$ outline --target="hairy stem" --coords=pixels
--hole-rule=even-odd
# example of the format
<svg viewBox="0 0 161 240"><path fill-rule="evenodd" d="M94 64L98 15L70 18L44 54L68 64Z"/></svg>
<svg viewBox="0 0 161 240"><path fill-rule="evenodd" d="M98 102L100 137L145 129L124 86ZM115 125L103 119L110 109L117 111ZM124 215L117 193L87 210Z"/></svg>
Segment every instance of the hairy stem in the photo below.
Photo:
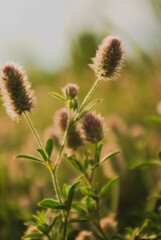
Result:
<svg viewBox="0 0 161 240"><path fill-rule="evenodd" d="M25 119L27 122L36 140L39 146L39 147L43 149L43 146L35 129L29 117L26 112L22 113L24 114Z"/></svg>
<svg viewBox="0 0 161 240"><path fill-rule="evenodd" d="M37 142L40 148L44 150L44 148L36 131L31 121L26 112L24 112L24 115L25 119L27 122ZM51 173L53 183L54 187L57 197L61 203L60 193L59 195L59 193L58 186L56 178L55 173L50 165L49 163L49 169Z"/></svg>
<svg viewBox="0 0 161 240"><path fill-rule="evenodd" d="M87 102L95 90L101 80L102 79L98 78L97 79L92 87L84 99L79 110L79 112L81 112Z"/></svg>

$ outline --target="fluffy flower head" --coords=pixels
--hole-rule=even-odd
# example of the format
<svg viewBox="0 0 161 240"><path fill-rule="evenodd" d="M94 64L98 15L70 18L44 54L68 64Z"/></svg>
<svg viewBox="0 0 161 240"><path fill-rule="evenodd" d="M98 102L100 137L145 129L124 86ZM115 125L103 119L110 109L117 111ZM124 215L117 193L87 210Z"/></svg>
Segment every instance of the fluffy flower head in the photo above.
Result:
<svg viewBox="0 0 161 240"><path fill-rule="evenodd" d="M4 105L9 116L14 120L16 119L18 121L20 118L22 113L26 111L32 112L31 111L35 104L35 99L33 96L33 92L30 88L31 86L28 80L27 76L22 67L22 66L17 63L13 63L12 62L5 64L1 69L0 84L2 96L2 99L4 103Z"/></svg>
<svg viewBox="0 0 161 240"><path fill-rule="evenodd" d="M96 115L96 113L94 112L90 112L86 114L83 121L83 127L87 141L89 141L94 144L97 143L103 139L104 135L104 128L105 130L104 124L104 120L100 115Z"/></svg>
<svg viewBox="0 0 161 240"><path fill-rule="evenodd" d="M64 94L66 94L66 90L70 98L75 98L77 96L79 88L76 84L75 84L70 83L66 85L63 89Z"/></svg>
<svg viewBox="0 0 161 240"><path fill-rule="evenodd" d="M107 37L103 39L102 43L100 44L96 53L96 56L92 59L93 63L94 64L90 64L90 66L94 71L98 78L105 80L116 79L122 68L124 57L123 59L124 52L122 48L122 43L120 39L116 37L111 36L107 36Z"/></svg>

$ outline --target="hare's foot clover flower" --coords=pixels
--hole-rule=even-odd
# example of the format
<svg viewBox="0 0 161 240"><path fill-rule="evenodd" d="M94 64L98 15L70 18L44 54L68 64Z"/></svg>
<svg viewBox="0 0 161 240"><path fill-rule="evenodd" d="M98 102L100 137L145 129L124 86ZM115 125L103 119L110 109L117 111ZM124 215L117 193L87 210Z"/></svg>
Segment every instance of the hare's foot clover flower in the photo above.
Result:
<svg viewBox="0 0 161 240"><path fill-rule="evenodd" d="M12 63L12 62L4 65L1 69L0 84L2 96L2 99L4 103L4 105L9 116L14 120L19 120L23 112L27 112L25 111L31 112L31 111L35 104L35 99L33 96L33 92L30 88L31 85L28 81L27 75L26 74L22 67L22 66L17 63Z"/></svg>
<svg viewBox="0 0 161 240"><path fill-rule="evenodd" d="M98 77L99 79L108 80L112 79L116 79L120 72L121 71L124 59L123 54L124 56L124 52L122 48L122 43L120 39L116 37L111 36L107 36L109 37L104 38L101 44L100 44L96 53L96 55L93 59L92 57L93 64L90 64L90 66L94 71Z"/></svg>
<svg viewBox="0 0 161 240"><path fill-rule="evenodd" d="M83 125L84 130L87 141L89 141L94 144L99 142L103 139L105 130L104 120L100 115L96 115L96 113L94 112L90 112L86 114L84 118Z"/></svg>

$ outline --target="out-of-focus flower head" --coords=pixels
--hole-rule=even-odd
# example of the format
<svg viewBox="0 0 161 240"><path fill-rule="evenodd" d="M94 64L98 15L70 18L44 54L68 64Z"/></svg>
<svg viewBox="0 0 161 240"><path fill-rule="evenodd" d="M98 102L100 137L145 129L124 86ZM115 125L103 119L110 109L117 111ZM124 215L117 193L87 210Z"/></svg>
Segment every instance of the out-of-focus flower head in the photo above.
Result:
<svg viewBox="0 0 161 240"><path fill-rule="evenodd" d="M90 112L86 114L83 120L83 128L85 133L86 139L86 140L94 144L99 142L103 139L105 130L104 119L100 116L102 115L96 115L96 113L94 112Z"/></svg>
<svg viewBox="0 0 161 240"><path fill-rule="evenodd" d="M121 40L118 37L108 36L107 37L103 39L102 43L100 44L96 53L96 57L92 58L93 63L89 65L94 71L98 78L105 80L107 80L116 79L118 76L122 68L124 60L124 53Z"/></svg>
<svg viewBox="0 0 161 240"><path fill-rule="evenodd" d="M90 240L91 239L90 236L92 235L91 232L85 231L81 231L77 237L76 236L76 240Z"/></svg>
<svg viewBox="0 0 161 240"><path fill-rule="evenodd" d="M4 65L3 65L1 69L0 84L2 96L2 99L4 103L4 105L8 114L13 120L17 120L17 122L20 118L22 113L26 111L31 112L31 111L35 104L35 99L33 96L33 91L30 89L31 85L28 80L27 76L21 65L18 64L18 63L10 62Z"/></svg>
<svg viewBox="0 0 161 240"><path fill-rule="evenodd" d="M73 150L75 150L79 147L81 147L84 143L84 137L80 124L76 123L72 125L71 125L68 130L67 141L67 147Z"/></svg>
<svg viewBox="0 0 161 240"><path fill-rule="evenodd" d="M77 123L75 123L70 126L69 125L67 136L67 146L69 149L76 150L76 149L84 144L84 139L83 132L81 126ZM64 108L57 111L54 117L54 122L55 128L58 128L59 132L60 139L62 137L62 133L66 130L68 122L68 112L66 108Z"/></svg>
<svg viewBox="0 0 161 240"><path fill-rule="evenodd" d="M78 93L79 89L79 87L75 84L70 83L66 85L62 90L65 96L66 96L66 92L67 90L67 95L72 99L76 97Z"/></svg>
<svg viewBox="0 0 161 240"><path fill-rule="evenodd" d="M106 218L101 219L100 224L103 230L109 234L114 234L117 230L117 222L113 219L108 217Z"/></svg>
<svg viewBox="0 0 161 240"><path fill-rule="evenodd" d="M57 128L63 132L65 131L67 127L68 117L68 112L66 108L63 108L59 110L55 113L54 119L54 123Z"/></svg>

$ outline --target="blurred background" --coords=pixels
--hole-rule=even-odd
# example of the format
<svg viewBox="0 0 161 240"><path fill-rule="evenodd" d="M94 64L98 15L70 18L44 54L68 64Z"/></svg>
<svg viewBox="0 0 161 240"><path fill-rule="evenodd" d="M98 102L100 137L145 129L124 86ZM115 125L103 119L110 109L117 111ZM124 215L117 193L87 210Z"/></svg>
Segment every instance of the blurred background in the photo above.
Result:
<svg viewBox="0 0 161 240"><path fill-rule="evenodd" d="M102 182L116 175L120 175L120 182L113 190L104 203L107 210L106 214L114 212L119 223L118 226L121 232L127 226L131 225L133 227L140 224L148 211L154 210L156 204L155 200L147 202L147 197L153 194L159 194L161 187L161 168L155 167L132 171L128 169L140 162L158 159L158 153L161 149L160 124L156 122L150 122L146 119L152 116L161 117L161 30L161 0L121 0L63 0L57 1L48 0L34 1L17 0L13 1L7 0L0 0L0 65L11 59L20 62L26 70L37 98L37 105L31 117L43 141L46 137L48 130L52 125L54 112L64 106L49 95L49 91L61 92L61 88L70 82L76 83L80 86L79 100L81 101L95 80L94 74L88 66L94 56L98 45L106 35L116 35L122 39L125 51L125 65L121 77L116 81L102 82L92 98L102 98L103 102L96 107L97 113L101 112L109 129L106 136L103 154L120 149L122 153L106 164L102 170L104 175ZM25 229L23 222L30 219L32 214L37 210L37 202L46 197L52 197L54 193L47 170L40 166L20 159L15 159L15 155L22 154L35 155L36 142L23 119L18 123L14 122L7 116L1 102L0 111L0 231L2 240L19 240ZM72 183L72 179L78 176L65 160L60 167L61 183ZM68 171L72 171L69 178ZM63 169L69 169L66 173Z"/></svg>

